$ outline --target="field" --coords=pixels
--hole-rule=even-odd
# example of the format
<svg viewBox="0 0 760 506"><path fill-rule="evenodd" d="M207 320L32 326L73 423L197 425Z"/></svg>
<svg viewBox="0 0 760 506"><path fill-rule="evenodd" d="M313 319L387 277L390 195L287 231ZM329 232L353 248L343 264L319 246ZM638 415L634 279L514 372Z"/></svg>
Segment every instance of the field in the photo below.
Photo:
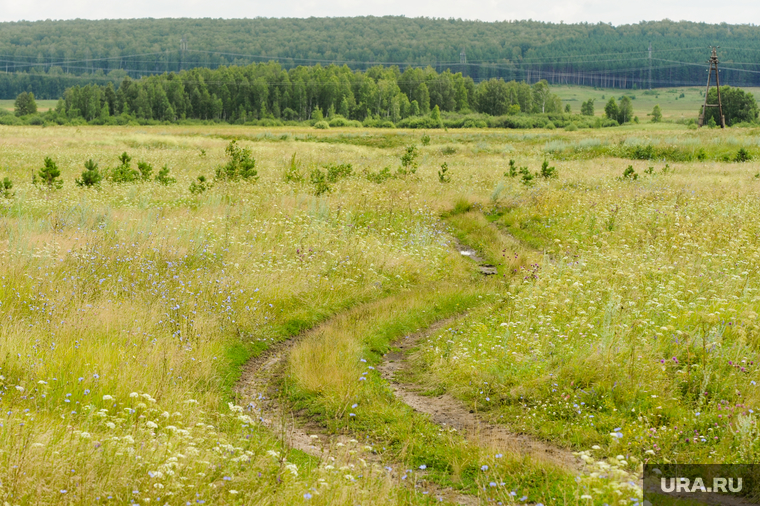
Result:
<svg viewBox="0 0 760 506"><path fill-rule="evenodd" d="M570 105L573 112L578 113L583 102L589 99L594 99L596 115L601 115L604 110L604 106L611 97L618 99L624 95L631 97L635 115L643 122L649 121L651 112L656 104L661 106L664 121L688 120L692 118L696 119L704 102L705 86L693 87L655 88L651 91L645 90L598 89L586 87L553 85L552 89L562 100ZM760 88L742 88L754 95L756 99L760 98ZM731 83L721 83L725 85Z"/></svg>
<svg viewBox="0 0 760 506"><path fill-rule="evenodd" d="M39 100L39 99L34 101L36 102L38 107L38 112L45 112L56 107L57 100ZM4 109L10 111L14 111L15 103L15 99L9 100L0 100L0 109Z"/></svg>
<svg viewBox="0 0 760 506"><path fill-rule="evenodd" d="M642 498L640 479L643 463L746 463L760 460L758 365L760 344L760 221L760 129L695 130L667 123L576 131L451 130L447 131L270 129L228 126L82 127L0 127L0 177L14 182L0 197L0 500L5 504L544 504L637 504ZM92 159L103 173L116 178L121 153L153 167L150 179L143 164L137 181L78 186L86 161ZM60 168L61 189L39 180L46 155ZM165 165L164 184L154 178ZM245 165L247 149L257 163Z"/></svg>

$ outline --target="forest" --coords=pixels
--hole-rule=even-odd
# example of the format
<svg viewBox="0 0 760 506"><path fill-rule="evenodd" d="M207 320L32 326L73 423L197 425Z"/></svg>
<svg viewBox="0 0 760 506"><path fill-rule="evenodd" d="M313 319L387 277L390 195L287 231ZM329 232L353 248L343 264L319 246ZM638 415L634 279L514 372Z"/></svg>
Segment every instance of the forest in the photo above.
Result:
<svg viewBox="0 0 760 506"><path fill-rule="evenodd" d="M126 76L117 88L113 84L74 86L65 90L55 109L48 112L45 119L61 124L74 121L102 124L123 124L133 120L168 122L183 120L207 120L241 124L256 120L329 122L333 126L350 126L361 121L366 126L389 127L398 126L433 128L443 126L441 113L457 113L461 120L467 115L481 113L469 120L483 122L483 117L513 115L521 112L536 115L560 114L564 112L561 99L551 92L549 85L544 79L532 85L522 82L493 79L476 84L472 78L448 71L438 73L432 68L421 69L410 67L403 72L397 66L389 67L376 66L364 71L331 65L326 67L319 65L284 70L278 63L270 62L239 67L199 68L133 80ZM28 97L26 91L18 97Z"/></svg>
<svg viewBox="0 0 760 506"><path fill-rule="evenodd" d="M65 89L76 85L119 83L127 76L137 78L202 67L211 69L276 61L287 71L303 66L335 64L357 70L398 65L401 70L430 67L438 73L448 70L477 82L497 78L535 83L544 79L550 84L573 84L625 89L703 84L709 45L719 45L723 83L735 86L760 85L760 66L756 62L760 49L760 30L757 26L661 21L615 26L604 24L558 24L530 21L483 22L448 19L392 17L357 17L347 18L275 19L176 19L80 20L0 23L0 98L11 99L24 91L32 91L37 98L58 99Z"/></svg>

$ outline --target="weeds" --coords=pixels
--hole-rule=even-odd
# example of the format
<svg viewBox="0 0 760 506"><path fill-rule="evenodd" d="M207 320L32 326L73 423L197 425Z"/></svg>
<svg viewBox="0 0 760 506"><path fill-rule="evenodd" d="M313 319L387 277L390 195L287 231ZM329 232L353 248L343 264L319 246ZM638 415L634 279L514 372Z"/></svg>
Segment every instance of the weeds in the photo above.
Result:
<svg viewBox="0 0 760 506"><path fill-rule="evenodd" d="M441 169L438 172L438 176L440 184L441 183L449 183L451 180L451 176L449 172L448 174L448 166L446 162L445 162L441 165Z"/></svg>

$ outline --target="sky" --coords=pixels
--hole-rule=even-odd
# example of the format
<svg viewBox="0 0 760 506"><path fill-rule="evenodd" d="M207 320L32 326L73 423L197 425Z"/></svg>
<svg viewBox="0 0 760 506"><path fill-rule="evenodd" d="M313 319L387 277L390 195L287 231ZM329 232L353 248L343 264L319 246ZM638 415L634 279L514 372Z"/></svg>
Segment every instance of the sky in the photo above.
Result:
<svg viewBox="0 0 760 506"><path fill-rule="evenodd" d="M760 22L760 3L756 0L640 0L636 1L592 0L381 0L332 0L328 2L315 0L141 0L115 1L87 0L0 0L0 21L63 19L146 18L182 17L201 18L312 17L404 15L410 17L462 18L486 21L530 19L557 23L604 22L615 25L636 23L640 21L668 19L715 23L723 22L740 24Z"/></svg>

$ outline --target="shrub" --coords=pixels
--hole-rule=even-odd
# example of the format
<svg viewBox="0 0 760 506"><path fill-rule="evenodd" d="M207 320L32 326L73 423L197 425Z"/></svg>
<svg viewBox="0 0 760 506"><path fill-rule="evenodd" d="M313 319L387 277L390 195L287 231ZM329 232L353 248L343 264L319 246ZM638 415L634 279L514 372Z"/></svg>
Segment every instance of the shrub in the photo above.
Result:
<svg viewBox="0 0 760 506"><path fill-rule="evenodd" d="M526 186L533 186L534 175L528 170L528 167L520 167L519 171L521 175L521 182Z"/></svg>
<svg viewBox="0 0 760 506"><path fill-rule="evenodd" d="M132 159L125 151L119 156L120 165L114 168L108 170L107 177L112 183L129 183L134 182L140 179L140 172L132 168L131 167L130 163Z"/></svg>
<svg viewBox="0 0 760 506"><path fill-rule="evenodd" d="M202 175L199 175L196 181L193 181L190 185L189 190L192 194L196 195L200 195L206 191L211 187L211 183Z"/></svg>
<svg viewBox="0 0 760 506"><path fill-rule="evenodd" d="M734 158L735 163L736 162L746 162L751 160L751 155L743 147L739 149Z"/></svg>
<svg viewBox="0 0 760 506"><path fill-rule="evenodd" d="M13 187L13 182L6 176L0 183L0 196L7 198L11 198L16 194L11 191Z"/></svg>
<svg viewBox="0 0 760 506"><path fill-rule="evenodd" d="M386 181L395 177L390 171L390 167L386 167L381 170L375 173L371 172L367 172L366 176L369 181L379 184L381 184Z"/></svg>
<svg viewBox="0 0 760 506"><path fill-rule="evenodd" d="M215 180L236 181L240 179L254 181L258 180L258 174L255 168L256 162L249 148L242 148L237 145L237 141L233 139L225 149L225 151L229 159L225 165L216 168Z"/></svg>
<svg viewBox="0 0 760 506"><path fill-rule="evenodd" d="M424 133L421 138L421 142L423 146L428 146L430 143L431 139L429 135L430 134Z"/></svg>
<svg viewBox="0 0 760 506"><path fill-rule="evenodd" d="M331 190L327 182L325 174L319 168L315 168L310 175L310 181L313 186L314 184L314 195L319 196L330 191Z"/></svg>
<svg viewBox="0 0 760 506"><path fill-rule="evenodd" d="M75 182L79 187L90 187L99 185L103 178L103 177L98 168L98 164L91 159L90 159L84 163L85 170L81 173L81 178L76 179Z"/></svg>
<svg viewBox="0 0 760 506"><path fill-rule="evenodd" d="M331 127L330 126L326 121L322 120L321 121L317 121L314 125L314 128L317 129L328 129Z"/></svg>
<svg viewBox="0 0 760 506"><path fill-rule="evenodd" d="M167 165L164 165L159 172L155 178L155 181L162 185L167 186L176 182L175 178L170 176L170 170Z"/></svg>
<svg viewBox="0 0 760 506"><path fill-rule="evenodd" d="M328 165L324 167L327 169L327 182L333 183L341 179L348 177L352 174L353 169L351 164L341 164L339 165Z"/></svg>
<svg viewBox="0 0 760 506"><path fill-rule="evenodd" d="M153 166L146 162L138 162L138 169L140 173L140 178L144 181L149 181L152 175L153 171Z"/></svg>
<svg viewBox="0 0 760 506"><path fill-rule="evenodd" d="M511 178L516 177L518 172L517 171L516 163L514 159L510 159L509 162L509 166L508 170L504 175Z"/></svg>
<svg viewBox="0 0 760 506"><path fill-rule="evenodd" d="M565 128L566 131L576 131L578 130L578 126L573 122L570 122Z"/></svg>
<svg viewBox="0 0 760 506"><path fill-rule="evenodd" d="M638 175L635 171L632 165L630 165L624 170L623 175L622 179L626 180L634 180L638 179Z"/></svg>
<svg viewBox="0 0 760 506"><path fill-rule="evenodd" d="M451 181L451 176L448 172L448 166L446 162L445 162L441 165L441 169L438 172L439 182L442 183L447 183Z"/></svg>
<svg viewBox="0 0 760 506"><path fill-rule="evenodd" d="M414 174L419 166L417 159L419 153L415 145L411 145L406 148L404 154L400 157L401 162L401 166L398 170L399 173L404 175L409 174Z"/></svg>
<svg viewBox="0 0 760 506"><path fill-rule="evenodd" d="M44 161L44 165L33 178L33 184L46 186L50 190L59 189L63 186L63 182L60 178L60 171L54 161L50 157L45 157Z"/></svg>
<svg viewBox="0 0 760 506"><path fill-rule="evenodd" d="M542 166L539 174L542 178L546 179L557 178L558 176L556 169L552 166L550 167L547 160L545 159L542 164Z"/></svg>

